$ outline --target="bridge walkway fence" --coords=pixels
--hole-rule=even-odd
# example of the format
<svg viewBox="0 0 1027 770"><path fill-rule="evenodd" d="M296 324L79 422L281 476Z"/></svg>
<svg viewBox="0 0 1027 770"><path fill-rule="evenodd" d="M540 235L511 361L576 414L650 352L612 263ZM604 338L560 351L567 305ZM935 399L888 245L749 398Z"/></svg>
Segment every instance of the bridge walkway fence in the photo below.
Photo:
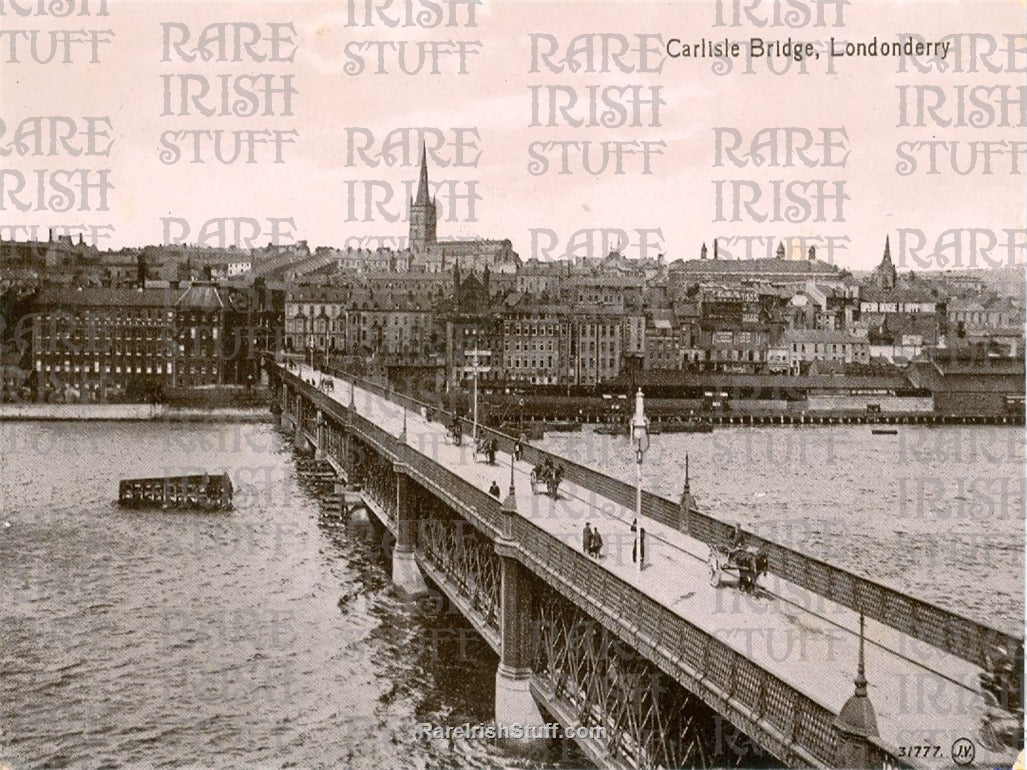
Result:
<svg viewBox="0 0 1027 770"><path fill-rule="evenodd" d="M514 521L514 538L525 563L554 589L599 621L612 633L653 661L659 668L721 713L731 714L738 727L792 766L830 766L835 756L834 713L745 658L722 641L703 632L522 517ZM501 536L501 503L361 416L350 414L350 424L377 452L409 466L411 476L493 538ZM751 708L741 708L740 703L757 704Z"/></svg>
<svg viewBox="0 0 1027 770"><path fill-rule="evenodd" d="M840 742L835 723L837 716L831 708L783 681L710 633L705 632L520 515L509 522L519 559L546 583L722 715L790 766L832 766ZM404 463L411 477L493 539L503 535L502 508L498 501L367 419L348 410L349 425L385 460ZM882 743L876 744L882 767L906 766ZM311 396L317 408L339 412L341 405L318 392ZM582 479L607 478L583 468ZM496 434L497 440L513 441L511 437Z"/></svg>
<svg viewBox="0 0 1027 770"><path fill-rule="evenodd" d="M748 544L767 552L771 573L847 608L987 670L1000 649L1013 660L1023 661L1025 640L911 596L750 532L745 532ZM641 514L710 544L725 544L731 541L734 526L693 508L683 510L681 504L644 490ZM636 491L634 486L582 465L523 443L522 459L536 465L548 457L564 467L566 480L597 493L630 510L634 510ZM441 418L452 419L452 415L432 405L373 382L341 372L332 375L415 412L425 409ZM480 425L483 434L495 438L501 451L511 452L518 438ZM1023 673L1020 669L1010 689L1021 693ZM466 430L471 422L462 418ZM485 495L487 501L491 506L495 501Z"/></svg>

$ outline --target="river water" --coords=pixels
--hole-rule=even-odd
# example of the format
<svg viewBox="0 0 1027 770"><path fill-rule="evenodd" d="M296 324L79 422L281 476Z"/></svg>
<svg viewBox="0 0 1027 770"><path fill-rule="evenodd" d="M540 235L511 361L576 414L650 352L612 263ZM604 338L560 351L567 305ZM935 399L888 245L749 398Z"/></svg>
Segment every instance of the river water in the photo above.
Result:
<svg viewBox="0 0 1027 770"><path fill-rule="evenodd" d="M291 445L269 425L165 425L146 423L4 423L0 508L0 766L168 766L526 767L584 764L573 745L554 743L541 758L515 755L488 741L428 740L415 734L418 722L444 726L488 722L493 716L496 657L457 613L429 601L406 605L392 592L380 529L365 525L330 527L321 520L314 490L297 475ZM228 470L236 484L235 510L222 514L122 511L115 504L118 478L194 472Z"/></svg>
<svg viewBox="0 0 1027 770"><path fill-rule="evenodd" d="M210 766L491 767L581 766L585 760L567 743L550 745L545 756L523 757L487 741L426 740L415 735L415 724L450 725L487 722L492 716L496 658L456 612L431 602L404 603L391 591L381 531L367 524L329 525L320 517L314 488L297 474L291 445L270 424L6 423L0 425L0 763L21 766L194 765ZM1023 611L1023 433L1011 428L899 427L899 436L871 436L867 426L740 429L653 437L644 468L647 488L677 498L683 481L684 454L689 453L693 488L705 510L991 624L1016 628ZM113 504L119 478L205 471L229 471L236 485L235 510L222 514L123 511ZM586 434L547 437L544 446L631 480L634 459L625 439Z"/></svg>

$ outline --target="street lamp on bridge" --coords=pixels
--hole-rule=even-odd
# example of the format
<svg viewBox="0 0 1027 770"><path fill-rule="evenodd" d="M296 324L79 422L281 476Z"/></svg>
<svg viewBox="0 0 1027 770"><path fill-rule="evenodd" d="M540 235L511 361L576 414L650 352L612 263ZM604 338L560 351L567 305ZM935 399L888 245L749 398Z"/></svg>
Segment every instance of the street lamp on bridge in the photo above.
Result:
<svg viewBox="0 0 1027 770"><path fill-rule="evenodd" d="M479 372L488 372L492 370L490 365L481 365L479 358L479 329L476 327L472 329L465 329L465 335L469 335L473 337L473 364L471 368L473 376L472 411L472 435L477 439L478 429L478 382ZM466 359L466 347L464 347L464 354ZM466 366L464 370L466 373Z"/></svg>
<svg viewBox="0 0 1027 770"><path fill-rule="evenodd" d="M643 569L644 554L643 529L641 525L642 507L642 465L645 453L649 447L649 424L644 412L644 396L640 387L636 395L634 416L631 421L631 440L635 447L636 459L636 519L635 544L636 563L639 571Z"/></svg>

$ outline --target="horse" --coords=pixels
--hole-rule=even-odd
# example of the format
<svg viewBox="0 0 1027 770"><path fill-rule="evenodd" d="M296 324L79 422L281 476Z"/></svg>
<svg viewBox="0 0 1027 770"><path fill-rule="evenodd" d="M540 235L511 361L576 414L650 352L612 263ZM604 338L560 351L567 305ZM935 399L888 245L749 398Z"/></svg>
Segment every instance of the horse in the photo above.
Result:
<svg viewBox="0 0 1027 770"><path fill-rule="evenodd" d="M479 457L488 458L489 448L489 439L484 437L479 437L475 443L473 451L473 457L475 462L479 462Z"/></svg>
<svg viewBox="0 0 1027 770"><path fill-rule="evenodd" d="M453 422L447 429L446 437L449 441L451 443L456 446L460 446L462 441L462 431L458 422Z"/></svg>
<svg viewBox="0 0 1027 770"><path fill-rule="evenodd" d="M547 483L547 467L542 463L537 463L532 469L530 476L530 483L533 494L537 494L538 490L537 487L538 483Z"/></svg>
<svg viewBox="0 0 1027 770"><path fill-rule="evenodd" d="M719 586L723 574L733 572L737 573L737 587L742 591L750 593L755 592L758 578L768 573L769 566L769 558L765 550L749 547L737 546L726 549L722 547L718 548L711 547L709 561L711 573L711 585Z"/></svg>

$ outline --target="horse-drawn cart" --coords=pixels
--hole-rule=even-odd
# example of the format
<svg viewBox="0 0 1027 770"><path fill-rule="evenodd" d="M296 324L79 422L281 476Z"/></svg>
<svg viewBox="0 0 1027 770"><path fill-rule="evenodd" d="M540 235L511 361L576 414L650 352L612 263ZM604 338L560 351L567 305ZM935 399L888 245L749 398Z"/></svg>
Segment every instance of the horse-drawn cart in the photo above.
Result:
<svg viewBox="0 0 1027 770"><path fill-rule="evenodd" d="M460 446L462 442L462 429L459 423L455 421L448 426L444 439L445 443L456 446Z"/></svg>
<svg viewBox="0 0 1027 770"><path fill-rule="evenodd" d="M497 443L495 439L487 436L482 436L476 440L473 452L473 458L475 462L483 460L491 465L495 465L496 461Z"/></svg>
<svg viewBox="0 0 1027 770"><path fill-rule="evenodd" d="M765 552L752 546L730 548L710 546L710 553L708 559L711 586L718 587L727 577L732 576L740 591L751 592L755 590L757 579L768 572L768 558Z"/></svg>
<svg viewBox="0 0 1027 770"><path fill-rule="evenodd" d="M530 477L530 481L533 494L538 494L538 485L541 484L545 485L546 494L555 499L558 497L558 490L564 474L563 465L558 465L554 468L551 464L541 463L532 468Z"/></svg>

